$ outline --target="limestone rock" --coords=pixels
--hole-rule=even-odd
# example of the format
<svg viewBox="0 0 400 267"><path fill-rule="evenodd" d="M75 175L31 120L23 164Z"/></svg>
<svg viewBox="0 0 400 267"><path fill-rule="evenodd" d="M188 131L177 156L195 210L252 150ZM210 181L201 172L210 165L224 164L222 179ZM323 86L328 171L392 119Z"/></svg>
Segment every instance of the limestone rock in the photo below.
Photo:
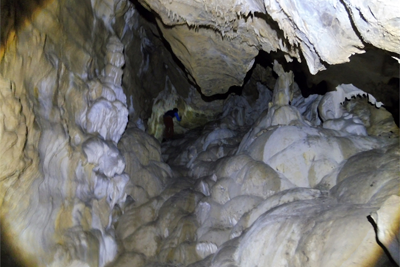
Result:
<svg viewBox="0 0 400 267"><path fill-rule="evenodd" d="M334 266L339 262L348 266L370 266L383 252L379 246L374 242L374 233L365 217L368 209L349 207L331 206L330 211L319 210L312 201L301 203L303 208L298 209L296 204L287 205L261 216L243 236L235 252L232 256L236 266L253 266L260 263L265 263L262 267L271 264L278 266L283 266L288 264L292 266L302 266L306 264L319 267L322 263L326 266ZM323 247L323 253L314 253L317 248L313 246ZM332 205L333 203L328 200L317 206ZM338 243L344 250L338 254L336 247ZM350 252L347 248L355 246L357 250ZM217 266L222 261L215 260L212 266ZM365 251L370 251L370 257L365 258ZM299 232L308 232L307 236L298 235ZM277 244L276 240L284 240L282 244ZM345 218L338 214L346 214ZM229 254L221 259L227 258ZM351 235L351 240L347 239Z"/></svg>
<svg viewBox="0 0 400 267"><path fill-rule="evenodd" d="M332 190L333 195L337 197L339 201L346 203L356 203L360 204L365 203L372 203L380 205L385 201L387 197L393 194L397 194L400 190L398 181L397 168L399 157L399 151L397 145L394 145L378 149L370 150L365 152L359 153L348 159L338 175L337 184ZM359 194L350 194L347 192L351 192L351 188L360 192Z"/></svg>
<svg viewBox="0 0 400 267"><path fill-rule="evenodd" d="M362 4L355 1L334 1L321 5L317 0L305 3L298 1L250 1L243 2L237 1L221 2L211 1L203 4L185 1L141 0L147 8L156 12L161 18L160 27L173 49L188 71L195 79L202 89L203 93L207 95L223 92L243 78L248 64L256 54L256 50L252 46L267 52L278 50L284 51L289 62L292 56L300 60L300 50L304 57L311 74L315 74L320 71L325 69L323 62L330 64L337 64L349 61L351 55L365 52L363 41L380 48L394 52L399 52L399 33L396 29L396 13L392 11L398 8L398 4L393 1L388 4L385 9L378 9L378 4L371 1ZM214 53L212 68L208 66L209 72L204 69L204 62L210 62L201 49L193 49L200 43L191 41L194 36L212 36L220 36L223 42L218 42L221 48L209 53ZM234 62L228 66L226 56L237 59L234 61L244 63L238 72ZM246 52L239 54L233 52L232 45ZM207 42L200 42L204 48L211 47ZM230 75L222 75L227 66ZM210 81L215 81L219 81L213 85ZM377 36L386 36L378 39Z"/></svg>
<svg viewBox="0 0 400 267"><path fill-rule="evenodd" d="M193 77L201 88L204 95L209 96L215 94L224 94L228 89L227 85L232 86L238 86L242 85L245 75L251 68L254 62L254 58L258 52L256 48L248 45L240 39L232 38L225 38L219 32L207 29L200 28L196 31L185 25L172 27L164 27L160 21L158 24L162 30L165 38L171 45L174 52L185 66L187 70ZM210 73L210 66L219 66L219 68Z"/></svg>
<svg viewBox="0 0 400 267"><path fill-rule="evenodd" d="M349 1L235 1L140 0L144 7L126 0L36 1L37 2L2 1L0 68L0 192L2 239L29 266L166 266L392 266L376 239L398 260L397 249L399 177L398 129L386 112L367 105L366 98L351 99L365 93L345 80L355 72L345 73L328 82L325 96L311 95L305 98L302 80L299 61L304 58L312 75L333 64L345 63L353 53L370 53L372 45L383 50L375 54L383 56L376 68L383 77L365 77L365 82L381 80L387 85L378 88L396 88L397 71L392 62L399 45L397 2ZM175 128L180 138L161 143L163 112L177 106L184 118ZM243 88L249 91L232 95L223 101L224 95L206 96L225 92L233 85L243 85L246 74L257 60L257 64ZM379 108L384 101L369 94L367 99ZM396 93L383 91L389 100ZM375 62L374 57L366 57L365 62ZM271 68L269 59L277 59Z"/></svg>
<svg viewBox="0 0 400 267"><path fill-rule="evenodd" d="M131 251L141 253L145 255L146 257L150 257L155 255L158 247L159 241L159 236L156 228L154 224L151 224L142 226L131 235L125 238L123 242L124 243L124 247L127 251Z"/></svg>
<svg viewBox="0 0 400 267"><path fill-rule="evenodd" d="M0 86L1 90L0 95L0 100L2 104L0 116L0 146L2 149L2 162L0 166L1 172L0 180L2 181L6 178L11 176L20 169L22 170L25 164L25 161L23 157L23 147L26 140L26 125L24 122L25 118L21 112L22 107L18 99L15 95L15 85L9 80L0 77Z"/></svg>
<svg viewBox="0 0 400 267"><path fill-rule="evenodd" d="M399 4L395 1L386 2L383 6L378 3L380 2L368 1L364 2L360 1L344 1L349 13L363 40L379 48L397 53L399 48L400 40L400 32L398 29L398 23L395 18L399 15L394 11L399 8ZM380 35L380 39L376 37Z"/></svg>
<svg viewBox="0 0 400 267"><path fill-rule="evenodd" d="M400 213L399 212L399 196L393 195L386 200L382 206L377 212L372 214L373 219L377 225L377 237L382 244L386 247L394 260L398 265L400 261L399 254L399 242L398 235L400 226L398 217Z"/></svg>
<svg viewBox="0 0 400 267"><path fill-rule="evenodd" d="M145 265L145 256L141 254L133 252L126 252L119 256L117 261L113 262L113 266L119 267L123 267L134 266L141 267Z"/></svg>

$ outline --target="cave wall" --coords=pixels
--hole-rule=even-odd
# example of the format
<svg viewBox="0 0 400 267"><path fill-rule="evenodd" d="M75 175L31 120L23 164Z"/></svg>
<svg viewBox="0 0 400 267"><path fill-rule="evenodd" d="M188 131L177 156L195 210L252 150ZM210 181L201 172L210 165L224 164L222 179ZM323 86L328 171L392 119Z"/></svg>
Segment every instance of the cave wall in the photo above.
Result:
<svg viewBox="0 0 400 267"><path fill-rule="evenodd" d="M221 102L205 103L196 88L190 83L160 36L156 24L149 22L129 1L48 1L25 6L21 2L2 1L1 92L2 129L0 137L2 150L1 181L2 239L16 258L20 258L23 265L39 265L47 264L54 266L73 264L102 266L116 256L117 246L112 225L116 213L114 207L122 206L126 196L124 189L129 179L125 171L125 160L117 146L130 118L130 127L147 128L146 121L151 115L153 100L161 93L170 94L173 87L178 102L172 102L156 111L157 116L178 104L184 116L182 131L187 127L196 127L221 112Z"/></svg>
<svg viewBox="0 0 400 267"><path fill-rule="evenodd" d="M398 259L396 235L397 231L399 179L398 174L398 130L387 110L375 108L381 104L370 96L363 97L364 92L351 85L340 85L336 91L321 95L314 94L304 99L295 81L292 71L285 72L276 61L273 70L278 76L272 96L266 86L258 83L259 99L250 105L247 101L248 96L231 95L225 102L223 116L199 129L190 131L182 138L161 144L162 156L176 173L159 197L145 203L131 204L127 213L121 216L122 225L116 227L126 252L116 259L116 266L127 266L130 259L145 266L257 266L386 266L395 266L375 240L381 238L388 248L392 246L393 258ZM262 107L262 103L268 103L268 108L258 113L255 109ZM379 224L376 237L374 231L374 223ZM152 183L161 180L154 177ZM248 118L257 118L254 122Z"/></svg>
<svg viewBox="0 0 400 267"><path fill-rule="evenodd" d="M165 90L169 85L169 80L172 80L176 89L178 94L183 98L187 98L191 85L187 79L185 73L177 66L177 61L168 49L155 22L153 14L144 9L139 3L133 3L127 2L127 12L115 24L120 30L121 41L125 46L125 56L126 60L124 68L123 85L125 92L128 97L129 112L131 122L137 122L137 120L143 120L142 124L147 128L147 122L151 114L153 101L159 93Z"/></svg>
<svg viewBox="0 0 400 267"><path fill-rule="evenodd" d="M271 124L254 127L240 145L245 133L226 129L227 125L241 129L246 123L277 123L265 112L268 107L284 119L301 118L295 109L273 107L269 89L274 88L276 79L272 74L272 65L267 68L257 65L252 69L253 77L244 86L246 100L232 95L227 101L204 102L203 97L225 92L230 86L242 84L246 74L252 67L259 50L270 52L280 50L287 60L304 58L311 74L321 70L327 65L347 61L351 54L362 52L366 41L392 55L399 46L394 2L389 2L376 12L374 2L366 2L363 6L344 1L327 3L321 16L299 17L302 11L314 14L318 3L248 2L242 4L209 2L192 6L184 1L140 1L149 11L140 10L137 2L103 0L65 1L40 1L22 8L20 2L2 1L2 38L0 72L0 146L2 151L0 167L0 186L2 237L16 255L29 265L68 266L104 266L118 256L121 248L115 235L131 236L124 246L141 252L141 244L134 241L146 236L155 245L135 256L144 264L142 253L151 261L159 246L158 224L168 225L170 202L164 201L178 193L184 196L175 199L190 213L206 205L199 202L204 191L187 193L178 191L191 190L192 184L168 183L175 173L163 162L160 145L155 139L136 128L146 129L157 138L161 140L163 128L160 119L165 110L178 106L184 117L177 132L182 133L224 115L222 122L208 125L198 145L206 152L198 158L193 146L176 157L179 163L192 164L192 178L202 178L198 183L214 185L217 168L216 160L237 150L249 155L258 161L268 161L260 151L265 143L252 142L260 136L266 142L264 132ZM164 239L162 256L166 263L173 254L187 264L202 260L199 264L212 264L209 255L217 252L206 237L195 256L181 256L194 251L193 244L168 248L169 244L184 237L177 233L176 239ZM159 222L147 225L153 217L145 217L142 223L147 226L136 233L128 228L115 232L121 214L130 202L128 195L135 197L130 214L135 216L139 203L158 211L164 204ZM388 114L364 119L372 124L368 134L396 131ZM250 250L254 232L242 236L235 264L249 264L240 253ZM374 140L372 146L379 155L390 152L389 160L393 163L398 155L397 149L386 148L379 150L379 146L391 144ZM368 211L377 211L397 187L391 187ZM219 198L219 185L237 177L232 174L223 176L209 197ZM320 43L314 32L307 28L307 24L316 25L326 39ZM230 249L228 243L212 260L217 267L224 259L223 252ZM341 198L348 182L356 188L358 182L345 181L334 193ZM276 171L272 172L275 182L267 185L276 191L290 189L278 186ZM331 131L341 130L342 118L327 118L340 120L331 122ZM346 108L362 117L364 110L347 103ZM364 224L369 240L373 240L374 232ZM304 183L296 186L314 186L303 173ZM277 84L293 83L291 79L282 78ZM390 36L377 43L375 35ZM258 197L250 197L253 204L262 202ZM220 143L227 145L226 151L215 146ZM394 175L389 173L386 178L392 184ZM192 218L186 222L195 225L199 222ZM375 17L367 16L366 5ZM365 20L360 20L356 10L362 13ZM259 107L250 109L246 101ZM363 162L363 155L353 160ZM282 70L278 75L291 76ZM326 205L337 204L334 198ZM205 222L200 209L198 217ZM395 75L392 69L386 77ZM213 127L219 127L219 131L213 133ZM185 206L187 194L190 205ZM214 212L220 211L220 202ZM364 209L357 218L366 214ZM124 223L131 224L128 216ZM318 116L312 113L315 123ZM239 219L236 212L232 218ZM345 171L340 179L345 180ZM223 220L232 220L228 215Z"/></svg>
<svg viewBox="0 0 400 267"><path fill-rule="evenodd" d="M201 87L205 96L228 91L230 86L239 85L245 74L252 65L258 49L267 52L280 50L284 53L287 61L297 60L306 62L310 73L314 75L320 71L325 70L327 65L332 65L348 62L351 55L365 53L367 44L394 53L393 55L399 54L400 40L398 13L399 6L396 0L383 3L379 1L332 1L328 2L312 1L229 1L225 2L215 1L202 2L181 0L177 1L157 0L140 0L149 9L155 11L160 17L164 26L159 24L174 52ZM204 71L204 66L200 58L210 56L201 49L195 49L197 44L193 45L187 38L194 35L198 37L205 46L210 45L219 52L212 55L213 64L206 67L211 71ZM231 58L235 58L237 62L242 61L243 68L229 62ZM197 30L184 37L189 27ZM212 34L211 29L215 30L217 37ZM238 55L238 46L241 50ZM208 39L202 40L206 35Z"/></svg>
<svg viewBox="0 0 400 267"><path fill-rule="evenodd" d="M122 67L124 61L122 44L110 26L111 16L118 12L118 5L114 6L114 2L98 1L52 1L31 12L23 27L13 29L5 45L1 64L2 122L1 126L2 160L8 160L2 164L1 195L2 202L1 211L3 239L10 244L16 254L25 264L58 266L74 261L85 266L86 261L102 266L116 255L116 240L106 230L113 205L124 199L123 187L128 178L124 172L125 162L115 145L124 131L128 120L125 95L121 87Z"/></svg>

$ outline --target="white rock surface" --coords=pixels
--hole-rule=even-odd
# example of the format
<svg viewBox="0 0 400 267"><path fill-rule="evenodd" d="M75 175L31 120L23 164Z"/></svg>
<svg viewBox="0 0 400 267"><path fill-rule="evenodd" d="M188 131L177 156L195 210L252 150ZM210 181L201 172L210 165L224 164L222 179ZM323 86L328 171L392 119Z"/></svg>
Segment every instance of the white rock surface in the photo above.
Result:
<svg viewBox="0 0 400 267"><path fill-rule="evenodd" d="M114 211L125 202L126 195L124 190L129 178L124 172L125 161L116 145L125 129L128 120L125 96L120 86L124 59L122 53L124 47L117 37L105 27L102 21L95 18L93 7L90 2L81 3L71 2L61 4L55 1L39 10L29 23L18 32L19 40L14 40L13 49L7 48L1 63L1 139L2 162L7 164L7 171L2 171L1 193L2 203L2 224L9 237L13 236L12 244L18 249L22 263L40 266L104 266L115 258L118 248L112 223L117 216ZM106 6L105 1L97 1L94 5ZM114 12L113 2L109 15Z"/></svg>
<svg viewBox="0 0 400 267"><path fill-rule="evenodd" d="M162 20L159 24L162 31L172 48L186 68L200 86L205 95L225 92L233 85L238 85L238 80L242 80L249 64L252 65L252 61L257 53L254 48L268 52L279 50L284 51L286 60L291 61L293 57L301 61L300 52L304 57L312 75L326 68L323 63L336 64L348 62L351 55L365 53L364 44L367 43L379 48L396 53L400 52L399 10L400 4L395 0L384 2L371 0L366 2L357 0L336 1L338 0L321 2L316 0L306 1L295 0L289 1L279 0L213 1L202 2L182 0L177 1L157 0L141 0L144 5L158 14ZM241 62L241 67L236 66L236 62ZM190 26L198 31L190 31ZM191 42L195 38L202 41ZM235 62L230 62L231 58L236 58ZM209 71L205 72L205 65Z"/></svg>
<svg viewBox="0 0 400 267"><path fill-rule="evenodd" d="M377 225L377 237L380 242L387 248L394 261L398 264L400 263L400 255L399 251L400 245L398 236L398 232L400 227L398 217L400 213L399 210L400 205L398 196L392 195L386 200L382 206L377 212L372 214L373 219Z"/></svg>
<svg viewBox="0 0 400 267"><path fill-rule="evenodd" d="M399 163L398 129L390 115L374 97L349 99L365 93L351 84L343 84L324 96L302 97L292 71L287 71L276 61L273 67L278 77L272 94L264 84L258 84L259 99L252 101L244 95L230 96L224 103L206 104L194 90L183 97L168 75L163 78L164 90L154 99L152 116L148 124L150 136L136 113L132 96L128 110L123 80L125 76L137 79L149 71L154 47L144 28L137 24L132 4L125 0L53 1L41 6L17 29L10 26L0 52L0 194L2 238L27 266L277 266L394 266L376 239L376 237L398 263ZM363 52L365 42L390 52L399 52L398 2L391 1L383 4L378 1L224 1L193 1L141 0L145 7L158 13L157 23L188 72L206 95L225 92L231 85L240 85L259 50L270 51L281 50L288 61L303 55L312 74L322 70L325 64L336 64L347 61L350 55ZM128 74L124 68L128 58L122 38L137 28L140 32L140 50L143 57L140 73ZM161 114L177 105L183 114L182 126L177 129L182 138L159 144L162 134ZM129 114L142 129L127 126ZM366 99L380 109L369 106ZM187 131L203 123L202 127Z"/></svg>
<svg viewBox="0 0 400 267"><path fill-rule="evenodd" d="M392 265L376 240L374 227L367 218L371 214L377 218L381 206L382 229L388 229L385 236L392 236L396 228L396 212L389 213L383 210L398 207L394 199L399 193L399 177L396 173L395 163L399 162L398 136L371 136L367 134L363 137L345 129L326 129L315 119L308 121L310 112L316 112L322 97L311 97L306 101L297 94L295 104L300 105L302 113L295 106L289 105L290 92L285 85L293 82L293 78L287 77L281 72L282 81L278 79L268 114L264 113L248 130L240 144L236 142L235 147L229 155L215 153L231 145L230 136L216 140L215 145L206 145L212 129L205 127L195 141L189 133L184 140L171 141L162 145L163 149L170 157L166 157L167 162L189 167L188 176L196 180L194 188L204 195L194 210L198 226L196 231L198 256L204 259L188 266L271 266L379 266ZM285 117L275 117L276 125L271 125L271 118L276 115L273 108L284 106L294 111L295 116L289 120ZM211 124L217 130L222 125L242 136L237 120L225 125L225 118ZM179 253L179 258L169 261L175 266L196 260ZM386 245L396 258L397 241L387 238ZM167 146L182 147L184 143L188 148L178 155ZM185 212L179 213L175 211L168 214L168 222L172 213L179 222ZM347 110L334 117L340 120ZM164 220L165 213L160 213L158 220ZM383 230L378 230L384 241ZM173 241L172 246L182 247ZM167 258L159 259L161 265ZM169 239L169 234L165 234L163 238Z"/></svg>

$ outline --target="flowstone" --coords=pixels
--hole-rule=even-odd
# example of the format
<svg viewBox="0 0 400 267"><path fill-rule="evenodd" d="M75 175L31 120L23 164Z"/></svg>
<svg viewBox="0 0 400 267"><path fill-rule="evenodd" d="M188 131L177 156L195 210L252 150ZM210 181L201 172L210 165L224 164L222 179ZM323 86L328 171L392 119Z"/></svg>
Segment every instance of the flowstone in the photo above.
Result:
<svg viewBox="0 0 400 267"><path fill-rule="evenodd" d="M364 53L369 56L358 62L330 68L315 81L336 73L338 68L364 67L365 84L383 82L382 87L373 86L364 90L382 91L388 100L397 95L398 67L394 65L400 45L399 0L367 1L231 0L227 1L147 0L131 1L125 0L2 1L0 64L0 214L3 240L27 266L169 266L395 266L399 261L399 130L392 117L379 102L351 84L356 72L340 70L340 81L330 78L329 93L304 98L294 76L299 61L305 59L309 73L315 74L329 65L347 62L353 54ZM265 72L259 63L253 70L254 77L244 87L252 87L249 92L213 102L203 101L202 97L225 92L233 85L242 85L247 72L252 68L261 50L289 63L295 59L293 71L286 71L276 60L272 69L277 75L276 84L270 65ZM176 128L181 138L162 143L162 114L175 106L182 112L183 120ZM169 43L180 64L176 61L165 41Z"/></svg>
<svg viewBox="0 0 400 267"><path fill-rule="evenodd" d="M146 201L130 202L121 218L117 231L129 255L145 255L142 266L223 266L228 263L232 266L330 266L394 266L376 240L376 233L393 256L397 257L398 242L392 240L396 232L396 214L388 211L398 209L399 179L396 165L399 161L398 135L391 133L395 126L393 120L377 135L359 135L353 131L325 128L323 123L329 119L322 114L322 121L318 119L318 105L325 102L322 97L314 96L304 99L299 92L291 73L285 73L276 62L276 70L279 75L270 103L251 126L242 123L241 118L254 114L252 105L237 107L245 112L238 116L238 109L231 103L246 103L242 96L235 96L227 101L223 118L205 125L202 129L190 130L183 138L164 142L159 149L156 142L142 142L141 148L134 153L146 152L146 147L157 148L156 159L161 158L171 166L171 174L166 180L164 189ZM383 109L371 109L359 103L343 106L332 103L329 107L344 110L334 117L340 119L347 113L356 116L353 111L363 115L363 123L368 121L368 128L374 128L375 112L388 112ZM374 218L378 227L377 234L368 217ZM131 140L133 145L137 139L149 140L144 134ZM277 116L277 109L287 107L282 116ZM131 191L132 199L142 196ZM127 257L126 251L117 262ZM294 116L283 116L288 112Z"/></svg>

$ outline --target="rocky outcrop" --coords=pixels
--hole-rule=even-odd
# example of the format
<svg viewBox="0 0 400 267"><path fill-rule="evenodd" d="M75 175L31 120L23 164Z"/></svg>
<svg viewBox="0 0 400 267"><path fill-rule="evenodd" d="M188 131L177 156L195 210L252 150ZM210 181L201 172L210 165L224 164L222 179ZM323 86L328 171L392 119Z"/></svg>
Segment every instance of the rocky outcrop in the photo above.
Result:
<svg viewBox="0 0 400 267"><path fill-rule="evenodd" d="M302 96L295 72L287 70L276 60L272 66L257 64L245 86L246 91L215 101L204 96L224 92L232 85L241 85L258 51L281 51L287 60L304 57L312 74L329 65L344 62L354 53L361 53L368 43L386 51L397 52L398 42L396 3L389 2L383 9L378 9L373 2L283 2L263 1L230 2L140 1L149 11L147 21L139 4L121 0L35 1L29 14L5 24L0 55L0 195L2 239L29 266L196 266L252 266L256 265L325 266L346 265L353 266L391 266L389 255L398 261L397 222L399 183L397 164L399 160L398 128L379 101L350 83L341 83L325 95ZM176 129L182 138L160 144L163 129L161 115L176 105L184 117ZM14 18L19 2L15 2L6 17ZM384 68L386 81L392 76L393 68ZM181 63L164 46L166 40ZM376 238L387 250L385 255Z"/></svg>
<svg viewBox="0 0 400 267"><path fill-rule="evenodd" d="M125 171L125 160L116 146L125 130L128 120L126 97L121 86L124 62L123 45L110 28L108 20L118 10L105 1L87 1L62 3L55 1L48 4L32 17L32 21L19 30L17 39L7 46L1 63L2 83L1 113L3 130L1 135L2 149L2 161L7 164L1 180L2 204L1 214L3 230L23 259L31 264L57 266L74 264L103 266L115 257L118 248L111 228L113 207L125 201L124 188L129 179Z"/></svg>
<svg viewBox="0 0 400 267"><path fill-rule="evenodd" d="M268 52L281 50L288 61L305 59L311 74L324 70L326 64L337 64L349 61L351 55L365 52L365 44L370 44L381 49L399 54L400 38L398 19L398 2L393 0L383 5L376 1L361 2L357 1L333 1L322 3L318 1L258 1L254 0L244 1L196 1L140 0L142 4L157 13L161 19L159 26L175 53L199 85L206 96L227 91L230 86L241 84L244 76L251 66L258 49Z"/></svg>
<svg viewBox="0 0 400 267"><path fill-rule="evenodd" d="M363 103L355 99L348 102L360 107L348 111L339 103L346 98L340 91L320 97L314 96L304 99L299 92L291 72L285 72L276 62L274 68L279 75L267 112L262 112L254 124L246 126L241 119L254 112L250 106L242 109L242 115L227 101L224 117L207 125L201 130L189 131L183 139L173 140L162 144L163 157L172 167L172 174L158 195L143 202L137 193L138 203L130 202L121 218L116 230L123 244L124 250L116 261L117 266L129 266L128 259L137 262L138 266L271 266L396 266L388 257L397 257L398 242L395 236L398 230L397 218L399 183L396 164L399 160L398 129L391 120L392 128L378 134L355 131L348 128L327 129L323 124L330 119L326 114L336 114L334 119L358 118L357 127L370 120L374 113L388 112L376 109L361 120L353 111L369 110ZM359 89L349 86L347 93L364 94ZM376 240L376 235L384 244L390 254L386 254ZM322 123L309 113L321 114ZM373 218L378 227L376 231L368 218ZM244 96L236 96L243 99L232 103L241 103L246 101ZM371 96L369 101L379 105ZM142 149L134 151L145 151L143 142Z"/></svg>

